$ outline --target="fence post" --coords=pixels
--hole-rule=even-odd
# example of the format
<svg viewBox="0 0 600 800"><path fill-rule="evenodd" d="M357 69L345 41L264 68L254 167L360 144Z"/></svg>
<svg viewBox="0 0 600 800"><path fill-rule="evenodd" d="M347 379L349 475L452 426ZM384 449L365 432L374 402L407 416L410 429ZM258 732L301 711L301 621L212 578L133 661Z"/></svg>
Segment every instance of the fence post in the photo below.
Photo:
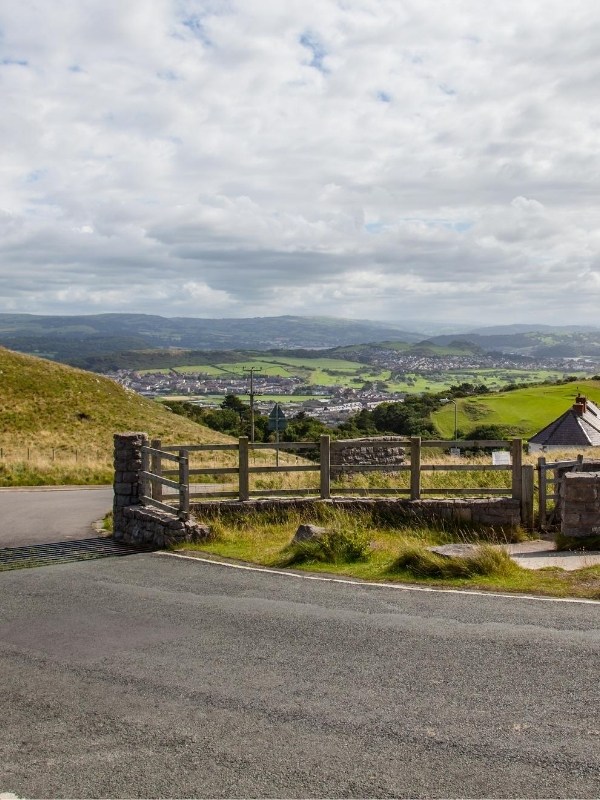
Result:
<svg viewBox="0 0 600 800"><path fill-rule="evenodd" d="M518 438L513 438L511 446L512 474L512 499L515 500L521 501L522 497L522 439Z"/></svg>
<svg viewBox="0 0 600 800"><path fill-rule="evenodd" d="M178 514L179 518L187 521L189 518L189 461L186 449L181 449L178 451L179 477L179 507Z"/></svg>
<svg viewBox="0 0 600 800"><path fill-rule="evenodd" d="M249 437L239 437L239 501L245 501L249 499Z"/></svg>
<svg viewBox="0 0 600 800"><path fill-rule="evenodd" d="M533 530L534 524L534 469L533 465L522 465L522 472L521 501L521 524L528 530Z"/></svg>
<svg viewBox="0 0 600 800"><path fill-rule="evenodd" d="M539 527L543 529L546 525L547 503L547 478L546 461L545 457L538 457L538 497L539 511L538 513Z"/></svg>
<svg viewBox="0 0 600 800"><path fill-rule="evenodd" d="M421 492L421 436L416 437L411 437L410 442L410 500L419 500Z"/></svg>
<svg viewBox="0 0 600 800"><path fill-rule="evenodd" d="M321 499L330 499L331 495L330 486L331 473L330 470L330 435L321 435L320 440L320 495Z"/></svg>
<svg viewBox="0 0 600 800"><path fill-rule="evenodd" d="M160 454L151 453L151 466L150 470L154 475L162 476L162 459ZM162 502L163 499L162 484L159 480L151 479L151 485L152 497L156 500ZM161 450L161 439L153 439L150 446L154 449Z"/></svg>
<svg viewBox="0 0 600 800"><path fill-rule="evenodd" d="M142 446L141 453L141 470L144 472L150 472L150 457L148 452L144 448L148 445L148 440L146 439ZM151 496L150 485L149 480L146 475L141 475L140 486L142 493L142 497L147 497Z"/></svg>

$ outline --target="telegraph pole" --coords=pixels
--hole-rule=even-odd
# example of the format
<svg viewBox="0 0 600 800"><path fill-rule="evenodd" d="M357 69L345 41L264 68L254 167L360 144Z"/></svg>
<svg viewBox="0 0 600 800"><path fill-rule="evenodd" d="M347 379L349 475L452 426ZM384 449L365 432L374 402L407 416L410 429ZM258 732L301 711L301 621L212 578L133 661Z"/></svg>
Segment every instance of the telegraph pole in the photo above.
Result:
<svg viewBox="0 0 600 800"><path fill-rule="evenodd" d="M250 442L254 443L255 439L254 405L254 395L255 397L253 380L254 376L254 372L262 371L262 368L253 367L249 368L243 368L243 372L250 372L250 389L249 393L250 401L251 430Z"/></svg>

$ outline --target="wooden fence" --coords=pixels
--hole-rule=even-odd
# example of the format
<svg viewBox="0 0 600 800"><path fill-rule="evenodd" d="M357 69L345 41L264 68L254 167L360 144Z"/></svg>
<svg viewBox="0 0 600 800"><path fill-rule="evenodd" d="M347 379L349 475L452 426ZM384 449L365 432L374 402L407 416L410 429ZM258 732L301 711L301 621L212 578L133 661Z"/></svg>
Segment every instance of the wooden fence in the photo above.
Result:
<svg viewBox="0 0 600 800"><path fill-rule="evenodd" d="M273 444L251 443L247 437L240 437L237 443L175 446L163 446L159 440L152 440L151 446L142 448L143 457L142 474L144 480L142 502L165 509L173 510L171 503L175 502L180 516L187 519L190 499L234 498L244 501L252 497L315 496L325 499L331 498L331 478L330 437L325 435L315 442L286 442L281 444L281 452L319 451L319 461L314 463L284 464L273 466L250 464L250 453L275 449ZM521 503L521 517L530 528L533 524L534 467L522 464L522 439L459 441L462 448L509 448L511 455L511 464L422 463L422 449L448 449L458 443L444 440L422 440L420 436L404 440L397 440L394 445L408 448L410 455L409 463L395 465L354 464L343 470L361 473L377 471L409 472L409 487L361 489L335 486L335 494L406 495L413 501L425 495L484 496L498 495L511 497ZM461 488L450 487L422 488L422 473L431 471L446 472L511 471L511 488L483 487ZM253 474L292 473L298 472L319 473L318 486L284 489L252 490L250 479ZM229 467L189 467L190 453L207 453L216 451L229 451L237 454L237 465ZM237 488L234 492L221 486L211 491L210 484L194 488L193 476L233 476L237 476ZM382 440L375 438L371 440L361 439L361 446L380 445ZM177 469L164 469L163 461L177 462ZM175 494L163 493L163 486L174 490Z"/></svg>

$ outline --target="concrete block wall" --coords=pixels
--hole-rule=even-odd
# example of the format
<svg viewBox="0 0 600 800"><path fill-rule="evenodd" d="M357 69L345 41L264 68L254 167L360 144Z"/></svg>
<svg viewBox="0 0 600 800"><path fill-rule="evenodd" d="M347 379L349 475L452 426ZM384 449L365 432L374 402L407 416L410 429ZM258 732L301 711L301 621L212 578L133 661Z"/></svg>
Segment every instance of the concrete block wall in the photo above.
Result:
<svg viewBox="0 0 600 800"><path fill-rule="evenodd" d="M561 485L561 504L562 508L561 533L564 537L582 539L600 536L600 471L594 472L571 472L563 475Z"/></svg>

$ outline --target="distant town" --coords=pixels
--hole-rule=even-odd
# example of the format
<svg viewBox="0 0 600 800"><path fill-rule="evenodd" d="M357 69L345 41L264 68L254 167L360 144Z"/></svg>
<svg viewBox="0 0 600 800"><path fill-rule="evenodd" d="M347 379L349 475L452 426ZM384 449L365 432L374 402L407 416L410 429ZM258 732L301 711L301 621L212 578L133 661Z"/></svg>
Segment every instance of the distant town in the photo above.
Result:
<svg viewBox="0 0 600 800"><path fill-rule="evenodd" d="M516 355L473 353L442 355L404 353L380 347L373 353L369 353L368 362L372 368L390 370L390 380L406 382L407 391L393 391L385 381L367 380L360 386L351 387L340 385L342 381L328 384L307 383L305 378L296 375L278 376L256 372L253 379L256 411L267 413L273 406L274 398L285 398L286 415L292 416L301 411L328 424L338 424L362 409L371 409L383 402L402 401L419 375L433 383L448 379L448 373L456 373L456 383L467 380L477 383L479 370L495 370L496 379L508 383L514 380L507 371L524 369L530 372L552 370L565 376L574 372L593 372L598 370L597 360L582 358L558 358L534 359ZM142 371L122 369L105 374L125 387L147 397L182 397L206 407L218 407L226 394L248 396L250 388L248 373L237 375L233 372L216 376L203 373L200 366L197 371L184 372L172 370Z"/></svg>
<svg viewBox="0 0 600 800"><path fill-rule="evenodd" d="M372 409L383 402L402 401L406 393L390 392L374 388L356 389L337 386L312 384L308 386L298 377L258 376L254 377L255 408L262 413L268 413L273 405L273 400L261 401L261 396L287 396L285 406L286 412L290 417L301 411L328 424L337 424L364 408ZM167 373L143 373L127 370L120 370L106 375L125 387L147 397L175 396L188 397L190 402L201 404L205 407L218 407L226 394L234 394L243 398L249 394L249 381L247 376L238 378L234 376L210 378L189 374Z"/></svg>

